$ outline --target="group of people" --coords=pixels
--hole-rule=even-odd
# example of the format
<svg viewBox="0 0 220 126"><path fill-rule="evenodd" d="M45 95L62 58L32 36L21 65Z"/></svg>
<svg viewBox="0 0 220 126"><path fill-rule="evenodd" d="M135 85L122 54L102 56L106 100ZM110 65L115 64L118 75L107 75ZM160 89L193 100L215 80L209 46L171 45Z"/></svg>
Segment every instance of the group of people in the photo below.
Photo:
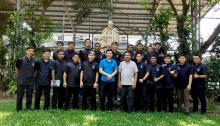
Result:
<svg viewBox="0 0 220 126"><path fill-rule="evenodd" d="M147 47L147 52L143 48L143 44L139 42L135 47L129 44L127 49L123 54L118 51L118 42L113 42L109 48L102 52L100 43L96 43L94 49L92 49L92 42L87 38L84 43L85 48L79 51L80 52L75 51L75 42L69 42L66 50L63 50L63 42L57 42L57 49L53 54L53 60L50 59L51 55L50 49L44 49L42 53L42 59L38 60L34 57L34 48L30 47L26 49L26 56L18 59L16 63L16 69L18 77L17 86L17 96L16 109L18 112L22 110L22 100L25 92L26 94L26 109L31 111L32 101L32 95L35 88L35 98L34 109L39 110L40 108L41 95L44 94L44 109L47 110L51 107L53 109L62 109L67 110L71 108L78 108L96 110L97 108L97 95L99 96L100 110L105 111L113 111L113 101L120 99L121 107L121 111L132 112L137 111L146 112L152 112L156 110L159 112L173 112L174 96L177 96L177 112L183 112L188 116L190 113L190 96L192 96L193 102L193 112L197 112L199 99L201 103L201 114L206 113L205 82L207 75L207 67L200 63L202 59L200 55L194 55L193 58L194 64L190 65L187 60L187 56L179 54L177 63L172 61L171 56L161 49L160 43L155 43L153 47ZM51 87L52 89L52 97L50 101ZM182 102L184 106L182 111ZM82 100L79 102L80 96Z"/></svg>

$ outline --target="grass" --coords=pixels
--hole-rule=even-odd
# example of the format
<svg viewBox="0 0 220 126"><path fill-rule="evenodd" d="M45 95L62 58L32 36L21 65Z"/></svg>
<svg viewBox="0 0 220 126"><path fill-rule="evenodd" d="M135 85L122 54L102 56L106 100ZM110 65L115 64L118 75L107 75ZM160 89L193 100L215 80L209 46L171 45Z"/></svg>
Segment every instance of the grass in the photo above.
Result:
<svg viewBox="0 0 220 126"><path fill-rule="evenodd" d="M60 110L54 111L56 110L50 110L46 112L42 110L38 111L34 111L28 112L24 111L19 113L15 112L15 101L3 101L5 102L0 101L0 126L58 126L135 126L133 125L140 126L145 126L145 125L149 126L153 125L154 126L208 126L220 126L220 115L215 113L210 113L205 115L195 114L191 114L190 116L186 116L180 113L150 113L146 114L140 113L134 113L130 114L117 111L112 112L90 111L75 110L65 111ZM220 113L220 108L218 104L218 106L210 105L212 107L208 110L217 109Z"/></svg>

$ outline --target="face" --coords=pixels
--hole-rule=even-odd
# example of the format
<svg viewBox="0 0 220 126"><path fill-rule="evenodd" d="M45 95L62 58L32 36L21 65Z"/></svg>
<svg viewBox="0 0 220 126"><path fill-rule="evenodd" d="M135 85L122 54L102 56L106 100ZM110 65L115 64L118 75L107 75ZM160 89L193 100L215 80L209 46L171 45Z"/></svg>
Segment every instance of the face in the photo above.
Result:
<svg viewBox="0 0 220 126"><path fill-rule="evenodd" d="M112 29L113 27L113 23L114 22L110 21L108 23L108 28Z"/></svg>
<svg viewBox="0 0 220 126"><path fill-rule="evenodd" d="M117 50L118 49L118 45L116 44L112 44L111 47L112 50Z"/></svg>
<svg viewBox="0 0 220 126"><path fill-rule="evenodd" d="M193 56L194 63L196 64L200 64L201 62L201 58L198 56Z"/></svg>
<svg viewBox="0 0 220 126"><path fill-rule="evenodd" d="M133 47L132 46L128 46L127 51L131 52L133 49Z"/></svg>
<svg viewBox="0 0 220 126"><path fill-rule="evenodd" d="M139 62L141 62L143 58L141 54L137 54L136 56L136 60Z"/></svg>
<svg viewBox="0 0 220 126"><path fill-rule="evenodd" d="M91 41L90 40L86 40L85 43L84 43L86 48L91 48Z"/></svg>
<svg viewBox="0 0 220 126"><path fill-rule="evenodd" d="M152 51L153 53L153 48L152 47L148 47L147 52L151 53Z"/></svg>
<svg viewBox="0 0 220 126"><path fill-rule="evenodd" d="M88 56L89 61L94 61L95 57L96 56L92 53L91 52Z"/></svg>
<svg viewBox="0 0 220 126"><path fill-rule="evenodd" d="M79 62L79 56L78 55L74 55L72 58L73 62Z"/></svg>
<svg viewBox="0 0 220 126"><path fill-rule="evenodd" d="M63 45L59 43L57 45L57 50L59 50L63 49Z"/></svg>
<svg viewBox="0 0 220 126"><path fill-rule="evenodd" d="M49 60L51 55L51 52L44 52L43 54L43 58Z"/></svg>
<svg viewBox="0 0 220 126"><path fill-rule="evenodd" d="M142 44L138 44L136 47L136 50L141 51L142 51L143 47L143 45Z"/></svg>
<svg viewBox="0 0 220 126"><path fill-rule="evenodd" d="M100 51L101 49L101 45L100 44L96 44L95 46L95 50Z"/></svg>
<svg viewBox="0 0 220 126"><path fill-rule="evenodd" d="M107 51L106 53L106 57L109 59L111 59L113 55L112 51Z"/></svg>
<svg viewBox="0 0 220 126"><path fill-rule="evenodd" d="M156 64L157 58L156 57L152 57L150 58L151 64Z"/></svg>
<svg viewBox="0 0 220 126"><path fill-rule="evenodd" d="M155 49L159 50L161 48L160 44L155 44Z"/></svg>
<svg viewBox="0 0 220 126"><path fill-rule="evenodd" d="M165 57L164 60L165 64L170 64L171 62L171 58L169 57Z"/></svg>
<svg viewBox="0 0 220 126"><path fill-rule="evenodd" d="M186 57L184 56L180 56L178 59L179 63L181 64L185 64L186 61Z"/></svg>
<svg viewBox="0 0 220 126"><path fill-rule="evenodd" d="M75 44L71 43L68 45L68 49L70 50L74 50L75 48Z"/></svg>
<svg viewBox="0 0 220 126"><path fill-rule="evenodd" d="M33 57L34 55L34 49L29 49L25 51L27 52L26 53L28 57Z"/></svg>
<svg viewBox="0 0 220 126"><path fill-rule="evenodd" d="M59 60L63 60L64 58L64 52L59 52L58 54L58 58Z"/></svg>
<svg viewBox="0 0 220 126"><path fill-rule="evenodd" d="M124 60L126 61L130 61L131 60L131 56L130 53L125 53L124 56Z"/></svg>

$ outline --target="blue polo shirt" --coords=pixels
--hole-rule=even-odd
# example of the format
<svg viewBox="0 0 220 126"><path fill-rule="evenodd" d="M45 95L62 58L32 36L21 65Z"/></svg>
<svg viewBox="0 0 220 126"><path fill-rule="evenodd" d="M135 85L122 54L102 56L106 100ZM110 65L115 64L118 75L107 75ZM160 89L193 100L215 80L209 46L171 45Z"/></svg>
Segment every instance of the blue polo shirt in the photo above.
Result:
<svg viewBox="0 0 220 126"><path fill-rule="evenodd" d="M106 59L108 58L101 60L100 64L99 65L99 69L102 69L105 73L112 74L116 69L117 71L118 67L116 61L114 59L108 60ZM114 78L113 76L111 80L107 80L107 76L105 75L101 75L101 80L105 82L115 82L115 75Z"/></svg>
<svg viewBox="0 0 220 126"><path fill-rule="evenodd" d="M177 83L178 81L177 86L177 88L180 89L185 89L187 86L189 82L189 77L192 73L192 66L189 64L187 63L183 65L178 64L176 68L177 76Z"/></svg>

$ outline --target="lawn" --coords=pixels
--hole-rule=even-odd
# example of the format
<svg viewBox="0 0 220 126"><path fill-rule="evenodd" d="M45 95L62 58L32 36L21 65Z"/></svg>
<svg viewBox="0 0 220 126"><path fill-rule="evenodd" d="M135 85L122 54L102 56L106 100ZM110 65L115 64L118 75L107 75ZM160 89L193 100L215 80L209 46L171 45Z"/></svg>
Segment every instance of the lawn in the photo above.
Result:
<svg viewBox="0 0 220 126"><path fill-rule="evenodd" d="M0 101L0 126L31 126L46 126L135 126L141 126L145 125L150 126L150 125L157 126L196 126L220 126L220 115L212 112L205 115L195 114L191 114L190 116L186 116L180 113L149 113L145 114L141 113L134 113L130 114L126 113L123 113L119 111L110 112L92 111L72 110L68 111L64 111L58 110L59 111L51 110L47 112L43 111L44 110L38 111L34 111L28 112L24 111L19 113L15 112L15 101ZM217 110L219 113L220 105L210 105L209 111Z"/></svg>

